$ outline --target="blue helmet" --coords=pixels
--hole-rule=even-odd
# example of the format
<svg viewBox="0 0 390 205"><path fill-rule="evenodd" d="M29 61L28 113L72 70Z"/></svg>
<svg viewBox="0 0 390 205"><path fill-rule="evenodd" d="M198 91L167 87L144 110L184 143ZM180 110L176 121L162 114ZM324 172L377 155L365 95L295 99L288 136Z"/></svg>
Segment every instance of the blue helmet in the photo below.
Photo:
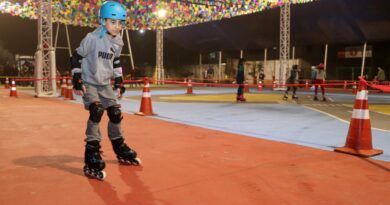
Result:
<svg viewBox="0 0 390 205"><path fill-rule="evenodd" d="M125 21L127 17L127 14L126 10L123 5L117 2L113 1L107 1L102 4L102 5L99 12L99 16L100 24L103 25L104 25L104 19L114 19L118 20Z"/></svg>

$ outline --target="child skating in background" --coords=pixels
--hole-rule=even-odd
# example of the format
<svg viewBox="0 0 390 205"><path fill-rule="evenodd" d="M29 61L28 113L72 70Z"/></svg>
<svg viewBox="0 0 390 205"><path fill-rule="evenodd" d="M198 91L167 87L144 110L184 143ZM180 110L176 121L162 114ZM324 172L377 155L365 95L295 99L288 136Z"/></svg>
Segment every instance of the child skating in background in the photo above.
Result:
<svg viewBox="0 0 390 205"><path fill-rule="evenodd" d="M285 92L283 99L286 100L288 99L288 93L290 90L290 89L294 90L292 92L292 98L293 100L297 100L298 98L296 94L297 88L298 87L292 84L299 84L299 70L297 65L293 65L291 72L290 70L290 75L288 79L287 80L287 84L289 84L286 91Z"/></svg>
<svg viewBox="0 0 390 205"><path fill-rule="evenodd" d="M236 101L239 102L245 102L246 100L244 97L244 85L243 85L245 81L245 69L244 67L245 59L241 58L239 60L237 71L236 79L236 83L239 85L237 90L237 94Z"/></svg>
<svg viewBox="0 0 390 205"><path fill-rule="evenodd" d="M87 124L86 132L85 159L84 173L88 176L103 180L106 174L103 170L105 167L105 163L100 155L100 148L101 135L99 127L100 122L105 110L109 118L108 127L108 135L110 139L115 153L120 163L140 165L140 161L137 157L137 153L125 144L121 126L122 116L120 106L117 102L117 98L121 98L124 91L123 83L122 70L120 63L120 56L122 48L124 44L120 33L125 24L127 14L125 8L120 3L112 1L107 1L102 4L99 13L99 22L101 26L90 33L83 39L80 45L72 55L71 60L74 90L77 95L82 95L85 108L90 112ZM114 79L114 84L115 92L112 90L111 79Z"/></svg>

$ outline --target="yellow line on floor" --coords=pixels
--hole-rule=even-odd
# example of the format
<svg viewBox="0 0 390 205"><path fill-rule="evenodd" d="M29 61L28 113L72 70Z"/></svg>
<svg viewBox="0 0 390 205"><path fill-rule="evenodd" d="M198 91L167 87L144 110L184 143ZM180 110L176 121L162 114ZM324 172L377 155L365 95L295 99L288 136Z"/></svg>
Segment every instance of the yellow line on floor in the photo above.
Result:
<svg viewBox="0 0 390 205"><path fill-rule="evenodd" d="M164 96L159 98L162 100L185 101L201 101L208 102L206 101L219 102L231 102L236 100L236 95L234 94L212 94L210 95L192 95L170 96ZM249 93L244 95L247 100L247 102L276 102L282 100L282 95L280 94L253 94Z"/></svg>
<svg viewBox="0 0 390 205"><path fill-rule="evenodd" d="M384 114L389 115L390 115L390 105L374 105L370 104L369 107L370 110L373 111Z"/></svg>

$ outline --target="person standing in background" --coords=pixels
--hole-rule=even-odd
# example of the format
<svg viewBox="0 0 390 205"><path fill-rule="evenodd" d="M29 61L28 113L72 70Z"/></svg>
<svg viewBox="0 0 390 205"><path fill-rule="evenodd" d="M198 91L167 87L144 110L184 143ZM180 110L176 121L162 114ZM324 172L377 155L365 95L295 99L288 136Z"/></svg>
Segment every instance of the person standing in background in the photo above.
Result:
<svg viewBox="0 0 390 205"><path fill-rule="evenodd" d="M322 100L325 101L326 101L325 93L325 89L324 85L326 76L326 73L324 67L324 63L323 65L322 63L318 65L316 70L315 71L315 75L313 76L315 80L314 79L315 89L314 100L317 101L318 99L317 95L318 91L318 86L322 87L321 88L322 96Z"/></svg>
<svg viewBox="0 0 390 205"><path fill-rule="evenodd" d="M377 67L378 71L377 75L375 76L374 81L378 81L380 85L381 84L382 84L383 81L385 81L385 73L383 69L381 67Z"/></svg>
<svg viewBox="0 0 390 205"><path fill-rule="evenodd" d="M236 82L239 86L238 87L236 101L239 102L245 102L246 100L243 95L244 91L245 74L245 70L244 65L245 60L242 58L240 58L238 65L236 78Z"/></svg>

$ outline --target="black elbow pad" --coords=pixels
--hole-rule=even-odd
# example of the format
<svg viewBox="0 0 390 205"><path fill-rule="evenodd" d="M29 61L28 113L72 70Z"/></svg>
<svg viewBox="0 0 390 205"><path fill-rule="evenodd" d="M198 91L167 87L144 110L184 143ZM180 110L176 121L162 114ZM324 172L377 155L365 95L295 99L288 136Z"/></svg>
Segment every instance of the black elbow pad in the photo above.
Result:
<svg viewBox="0 0 390 205"><path fill-rule="evenodd" d="M80 60L81 61L83 57L76 52L78 51L74 51L70 60L71 62L71 68L81 68L81 64Z"/></svg>

